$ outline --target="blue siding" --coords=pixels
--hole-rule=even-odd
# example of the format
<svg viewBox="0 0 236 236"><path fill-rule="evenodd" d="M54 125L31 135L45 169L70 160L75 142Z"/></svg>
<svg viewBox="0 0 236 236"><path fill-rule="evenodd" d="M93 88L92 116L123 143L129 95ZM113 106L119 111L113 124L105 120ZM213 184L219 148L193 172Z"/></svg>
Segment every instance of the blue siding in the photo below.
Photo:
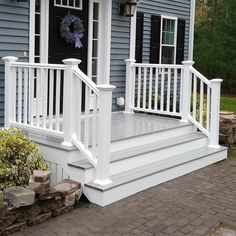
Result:
<svg viewBox="0 0 236 236"><path fill-rule="evenodd" d="M116 106L116 97L125 97L125 64L124 60L129 58L129 45L130 23L130 19L125 17L119 16L118 9L119 4L119 0L113 0L112 32L111 47L111 84L115 85L116 89L113 93L113 110L118 111L122 109ZM151 19L151 15L165 15L177 17L185 20L186 24L185 41L185 59L189 58L188 57L189 33L190 10L191 6L191 0L143 0L138 6L138 11L143 12L144 14L143 41L143 62L149 62L150 54Z"/></svg>
<svg viewBox="0 0 236 236"><path fill-rule="evenodd" d="M20 58L20 61L28 61L28 57L26 58L23 56L26 51L28 56L29 46L29 3L19 2L8 0L0 0L0 58L6 56L16 56ZM0 59L0 126L3 126L4 114L4 68L3 61Z"/></svg>
<svg viewBox="0 0 236 236"><path fill-rule="evenodd" d="M113 110L117 111L123 109L116 106L116 98L120 97L124 97L125 93L125 82L126 66L124 60L129 58L129 51L130 51L129 47L130 39L129 41L130 33L130 18L119 15L119 4L120 0L113 0L112 19L112 23L111 54L111 75L110 73L111 78L110 83L117 87L113 93Z"/></svg>

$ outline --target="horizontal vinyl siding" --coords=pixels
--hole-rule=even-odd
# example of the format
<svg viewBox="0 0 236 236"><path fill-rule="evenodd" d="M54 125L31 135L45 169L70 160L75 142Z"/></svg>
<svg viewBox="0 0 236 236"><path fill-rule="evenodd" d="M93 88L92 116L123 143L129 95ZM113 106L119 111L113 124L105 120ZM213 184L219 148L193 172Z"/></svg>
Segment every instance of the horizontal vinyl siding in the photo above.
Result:
<svg viewBox="0 0 236 236"><path fill-rule="evenodd" d="M116 106L116 98L125 96L125 64L124 60L129 58L129 48L130 19L127 17L120 16L118 12L119 0L113 0L112 30L111 49L111 77L110 84L117 86L113 94L113 109L115 112L125 108L120 108ZM185 20L186 24L185 39L185 47L184 56L186 60L188 58L189 36L190 8L191 4L191 0L143 0L138 6L138 11L142 12L144 13L143 32L143 62L149 63L150 55L150 48L151 26L151 15L164 15L177 17Z"/></svg>
<svg viewBox="0 0 236 236"><path fill-rule="evenodd" d="M19 61L28 61L28 57L26 58L23 56L26 51L28 56L29 46L29 3L12 1L10 0L0 0L0 58L6 56L14 56L19 57ZM4 114L4 65L2 60L0 59L0 126L3 126Z"/></svg>
<svg viewBox="0 0 236 236"><path fill-rule="evenodd" d="M189 36L190 13L191 5L191 0L143 0L138 6L138 11L143 12L144 14L144 20L143 43L143 61L144 63L148 63L150 58L150 48L151 26L151 15L163 15L177 17L181 19L185 20L185 44L184 57L186 61L188 58Z"/></svg>
<svg viewBox="0 0 236 236"><path fill-rule="evenodd" d="M129 41L130 33L130 17L119 16L119 4L120 0L113 0L112 13L112 20L111 53L111 63L110 78L111 76L110 84L117 86L113 94L113 110L118 111L122 109L116 106L116 98L125 96L125 82L126 66L124 60L129 58L129 47L130 39Z"/></svg>

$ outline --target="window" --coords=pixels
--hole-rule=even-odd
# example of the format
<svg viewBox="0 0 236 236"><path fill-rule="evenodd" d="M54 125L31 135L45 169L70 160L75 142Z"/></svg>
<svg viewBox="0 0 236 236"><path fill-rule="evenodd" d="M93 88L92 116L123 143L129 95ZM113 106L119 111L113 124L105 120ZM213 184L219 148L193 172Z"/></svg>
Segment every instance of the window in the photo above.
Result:
<svg viewBox="0 0 236 236"><path fill-rule="evenodd" d="M168 17L155 15L151 15L151 28L150 51L150 63L175 64L180 64L184 59L185 37L185 20L174 18L176 17Z"/></svg>
<svg viewBox="0 0 236 236"><path fill-rule="evenodd" d="M177 18L173 18L161 17L161 35L160 54L160 60L159 60L161 64L175 64L176 62L176 52L177 32Z"/></svg>
<svg viewBox="0 0 236 236"><path fill-rule="evenodd" d="M54 0L54 6L59 7L74 9L78 10L82 10L82 0Z"/></svg>

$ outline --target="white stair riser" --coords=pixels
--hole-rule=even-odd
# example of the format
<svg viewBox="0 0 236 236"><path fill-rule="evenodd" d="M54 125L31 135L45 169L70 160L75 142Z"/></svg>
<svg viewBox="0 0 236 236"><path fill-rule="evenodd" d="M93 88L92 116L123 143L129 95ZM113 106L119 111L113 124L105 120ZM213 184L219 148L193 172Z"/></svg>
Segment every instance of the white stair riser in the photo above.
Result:
<svg viewBox="0 0 236 236"><path fill-rule="evenodd" d="M111 143L111 152L115 152L129 148L136 147L138 143L138 145L143 145L148 144L152 142L163 141L169 139L170 137L172 138L179 137L179 136L192 133L196 131L196 127L195 127L192 125L187 125L189 126L178 127L178 128L166 130L162 132L158 132L150 134L142 135L135 137L130 138L117 141Z"/></svg>
<svg viewBox="0 0 236 236"><path fill-rule="evenodd" d="M152 163L153 163L159 160L162 160L169 157L180 154L197 149L204 147L207 145L207 138L203 138L184 143L154 151L139 155L134 156L124 159L120 161L112 162L110 166L110 175L112 175L116 174L136 168ZM77 169L81 172L84 172L85 178L85 183L92 182L95 178L95 170L96 169L92 168L87 170Z"/></svg>
<svg viewBox="0 0 236 236"><path fill-rule="evenodd" d="M88 199L92 202L101 206L105 206L124 198L132 195L144 190L162 183L168 181L186 174L214 163L222 160L226 159L227 155L227 151L223 151L218 153L217 153L186 163L157 173L125 184L109 190L102 192L98 190L92 188L86 187L83 188L84 193Z"/></svg>

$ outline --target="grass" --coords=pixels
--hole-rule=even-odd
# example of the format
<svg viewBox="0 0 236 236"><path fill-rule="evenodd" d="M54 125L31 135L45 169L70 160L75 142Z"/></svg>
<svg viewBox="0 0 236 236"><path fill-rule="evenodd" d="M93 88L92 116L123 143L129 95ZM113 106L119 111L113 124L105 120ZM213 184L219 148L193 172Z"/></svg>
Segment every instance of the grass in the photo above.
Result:
<svg viewBox="0 0 236 236"><path fill-rule="evenodd" d="M234 96L224 96L224 94L221 98L221 111L229 111L234 112L235 116L236 114L236 97Z"/></svg>

